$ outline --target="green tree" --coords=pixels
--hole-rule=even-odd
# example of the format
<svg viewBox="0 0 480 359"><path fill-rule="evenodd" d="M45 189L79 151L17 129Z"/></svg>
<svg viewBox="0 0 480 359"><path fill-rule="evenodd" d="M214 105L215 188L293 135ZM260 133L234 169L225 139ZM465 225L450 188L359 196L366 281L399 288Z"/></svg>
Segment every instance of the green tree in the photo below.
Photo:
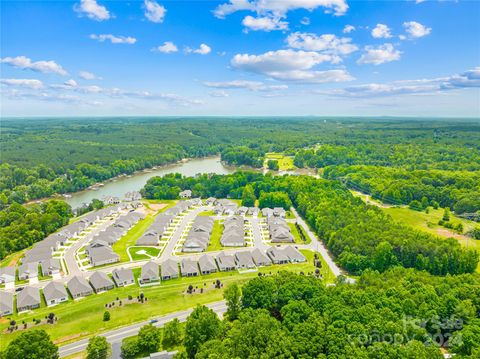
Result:
<svg viewBox="0 0 480 359"><path fill-rule="evenodd" d="M150 353L157 351L160 341L160 333L159 329L150 324L142 326L139 332L138 337L138 346L140 350Z"/></svg>
<svg viewBox="0 0 480 359"><path fill-rule="evenodd" d="M90 338L88 343L87 350L87 359L105 359L109 356L111 347L104 336L95 336Z"/></svg>
<svg viewBox="0 0 480 359"><path fill-rule="evenodd" d="M251 184L247 184L244 188L242 194L242 206L251 207L255 205L256 198L253 187Z"/></svg>
<svg viewBox="0 0 480 359"><path fill-rule="evenodd" d="M189 316L186 321L184 345L189 358L194 358L201 345L207 341L218 337L222 330L222 325L220 320L215 312L207 307L198 305Z"/></svg>
<svg viewBox="0 0 480 359"><path fill-rule="evenodd" d="M105 311L103 317L103 321L109 321L110 319L110 313L109 311Z"/></svg>
<svg viewBox="0 0 480 359"><path fill-rule="evenodd" d="M123 359L131 359L136 357L140 352L137 339L133 339L135 340L124 340L122 343L121 350L121 354Z"/></svg>
<svg viewBox="0 0 480 359"><path fill-rule="evenodd" d="M8 359L42 359L44 358L55 359L59 358L58 348L50 339L49 335L44 330L38 329L34 329L22 333L10 342L3 354L4 357Z"/></svg>
<svg viewBox="0 0 480 359"><path fill-rule="evenodd" d="M443 217L442 215L442 220L447 222L448 221L450 220L450 210L447 206L444 210Z"/></svg>
<svg viewBox="0 0 480 359"><path fill-rule="evenodd" d="M162 344L164 348L170 348L174 347L178 345L182 342L182 333L180 323L180 321L176 318L171 321L165 324L163 332Z"/></svg>
<svg viewBox="0 0 480 359"><path fill-rule="evenodd" d="M241 309L241 290L237 283L232 283L224 292L224 297L227 303L227 309L226 314L227 318L231 321L237 319Z"/></svg>
<svg viewBox="0 0 480 359"><path fill-rule="evenodd" d="M279 169L279 165L278 160L268 160L267 163L268 169L276 171L280 170Z"/></svg>

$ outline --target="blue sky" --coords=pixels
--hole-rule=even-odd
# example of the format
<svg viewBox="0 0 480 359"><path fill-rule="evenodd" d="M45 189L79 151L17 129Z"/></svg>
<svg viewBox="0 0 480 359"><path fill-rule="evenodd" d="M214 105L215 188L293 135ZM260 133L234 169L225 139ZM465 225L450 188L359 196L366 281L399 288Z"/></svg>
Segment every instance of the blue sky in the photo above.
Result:
<svg viewBox="0 0 480 359"><path fill-rule="evenodd" d="M113 1L79 0L75 1L1 1L1 116L130 115L279 115L439 116L480 117L480 2L421 1L269 0L181 1Z"/></svg>

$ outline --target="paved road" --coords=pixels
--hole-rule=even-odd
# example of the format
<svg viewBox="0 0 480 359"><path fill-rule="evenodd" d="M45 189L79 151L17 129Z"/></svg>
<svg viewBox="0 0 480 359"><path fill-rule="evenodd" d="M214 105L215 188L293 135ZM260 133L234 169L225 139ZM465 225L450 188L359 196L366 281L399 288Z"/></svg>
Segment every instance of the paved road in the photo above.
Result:
<svg viewBox="0 0 480 359"><path fill-rule="evenodd" d="M137 334L141 327L149 323L149 321L142 322L125 327L100 334L102 336L106 337L107 341L113 345L118 350L118 343L121 343L123 339ZM68 356L85 350L88 344L88 339L84 339L59 347L59 353L60 357ZM182 322L185 321L192 311L194 309L192 308L186 310L172 313L159 317L151 317L159 320L152 325L158 327L163 327L168 322L176 318ZM223 316L227 309L225 301L220 301L205 305L210 308L221 317ZM115 356L114 359L118 359Z"/></svg>
<svg viewBox="0 0 480 359"><path fill-rule="evenodd" d="M330 254L324 245L318 238L310 229L303 219L299 215L295 208L291 207L290 209L295 216L298 223L303 228L305 232L311 239L311 243L307 245L298 245L299 248L303 248L310 249L314 251L319 252L334 275L336 277L342 274L341 270L336 264L331 257Z"/></svg>

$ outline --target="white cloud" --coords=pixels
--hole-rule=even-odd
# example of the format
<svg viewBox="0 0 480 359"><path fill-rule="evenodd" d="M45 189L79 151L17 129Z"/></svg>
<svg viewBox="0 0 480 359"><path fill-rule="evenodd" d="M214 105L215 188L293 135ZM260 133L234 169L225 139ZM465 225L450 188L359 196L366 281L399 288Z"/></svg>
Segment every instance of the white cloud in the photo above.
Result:
<svg viewBox="0 0 480 359"><path fill-rule="evenodd" d="M447 77L428 79L406 80L392 82L384 84L374 83L349 87L339 90L334 90L329 93L336 96L349 97L376 97L398 95L432 94L444 91L467 88L480 88L480 66L471 70L458 74Z"/></svg>
<svg viewBox="0 0 480 359"><path fill-rule="evenodd" d="M223 18L228 15L238 11L251 11L264 16L268 15L283 18L290 11L301 9L312 11L320 7L324 7L327 13L333 13L336 15L343 15L348 11L348 6L345 0L250 0L230 0L229 2L219 5L214 11L214 15L219 18Z"/></svg>
<svg viewBox="0 0 480 359"><path fill-rule="evenodd" d="M305 25L310 25L310 21L311 22L309 17L303 17L300 21L301 24L307 26Z"/></svg>
<svg viewBox="0 0 480 359"><path fill-rule="evenodd" d="M416 0L416 4L419 4L427 0Z"/></svg>
<svg viewBox="0 0 480 359"><path fill-rule="evenodd" d="M372 64L377 65L388 62L395 61L400 59L401 52L395 49L391 43L386 43L377 47L369 46L365 46L365 52L356 63L363 64Z"/></svg>
<svg viewBox="0 0 480 359"><path fill-rule="evenodd" d="M375 28L371 31L371 35L375 38L390 38L392 37L390 28L387 25L383 24L377 24Z"/></svg>
<svg viewBox="0 0 480 359"><path fill-rule="evenodd" d="M64 84L69 87L77 87L78 85L78 84L75 80L71 79L69 80L67 80Z"/></svg>
<svg viewBox="0 0 480 359"><path fill-rule="evenodd" d="M409 35L410 37L414 38L418 38L423 37L429 34L430 34L432 29L425 26L419 23L414 21L409 21L411 22L404 22L403 25L405 29L405 30Z"/></svg>
<svg viewBox="0 0 480 359"><path fill-rule="evenodd" d="M108 40L113 44L135 44L137 40L133 37L127 36L129 37L121 36L117 36L110 34L102 34L98 35L94 34L90 34L90 38L98 41L101 42Z"/></svg>
<svg viewBox="0 0 480 359"><path fill-rule="evenodd" d="M314 71L312 68L317 65L326 62L336 63L340 60L338 56L308 51L280 50L276 51L270 51L260 55L238 54L233 57L231 64L233 68L245 71L264 75L277 80L317 83L330 82L350 81L354 78L345 70Z"/></svg>
<svg viewBox="0 0 480 359"><path fill-rule="evenodd" d="M74 4L74 10L80 15L85 15L89 18L98 21L102 21L110 19L112 17L108 10L107 10L105 6L100 5L94 0L81 0L79 4Z"/></svg>
<svg viewBox="0 0 480 359"><path fill-rule="evenodd" d="M35 79L2 79L1 78L0 83L10 86L20 87L24 87L37 90L37 89L41 89L43 87L43 83L39 80Z"/></svg>
<svg viewBox="0 0 480 359"><path fill-rule="evenodd" d="M98 77L94 74L90 72L86 71L80 71L79 74L80 77L85 80L93 80L100 79L102 78Z"/></svg>
<svg viewBox="0 0 480 359"><path fill-rule="evenodd" d="M173 53L178 51L178 49L176 45L172 42L168 41L167 40L164 44L153 49L152 50L152 51L166 53Z"/></svg>
<svg viewBox="0 0 480 359"><path fill-rule="evenodd" d="M343 30L343 33L349 33L354 31L357 29L354 26L350 25L346 25Z"/></svg>
<svg viewBox="0 0 480 359"><path fill-rule="evenodd" d="M149 21L157 23L162 23L164 19L166 12L166 11L165 7L159 4L153 0L145 0L144 2L145 16Z"/></svg>
<svg viewBox="0 0 480 359"><path fill-rule="evenodd" d="M325 34L318 36L312 33L304 33L296 32L289 35L286 40L289 46L293 48L311 51L317 51L330 54L339 55L347 55L359 49L355 44L352 44L350 38L339 38L332 34Z"/></svg>
<svg viewBox="0 0 480 359"><path fill-rule="evenodd" d="M213 97L229 97L229 94L226 92L222 90L217 90L219 91L213 91L209 92L209 95Z"/></svg>
<svg viewBox="0 0 480 359"><path fill-rule="evenodd" d="M278 18L270 17L253 17L249 15L243 19L242 24L247 28L256 31L267 31L267 32L275 30L284 30L288 29L288 22L282 21Z"/></svg>
<svg viewBox="0 0 480 359"><path fill-rule="evenodd" d="M199 46L199 48L198 49L194 49L187 47L186 47L184 51L187 53L193 53L203 55L209 54L211 52L211 48L207 45L203 43Z"/></svg>
<svg viewBox="0 0 480 359"><path fill-rule="evenodd" d="M236 80L231 81L221 82L204 82L205 86L213 88L226 89L247 89L253 91L276 91L289 89L287 85L267 85L262 82L258 81Z"/></svg>
<svg viewBox="0 0 480 359"><path fill-rule="evenodd" d="M15 57L6 57L1 59L0 62L8 64L17 68L24 69L29 69L33 71L44 73L52 73L64 76L68 73L58 64L52 60L48 61L40 61L32 62L31 59L24 56L19 56Z"/></svg>

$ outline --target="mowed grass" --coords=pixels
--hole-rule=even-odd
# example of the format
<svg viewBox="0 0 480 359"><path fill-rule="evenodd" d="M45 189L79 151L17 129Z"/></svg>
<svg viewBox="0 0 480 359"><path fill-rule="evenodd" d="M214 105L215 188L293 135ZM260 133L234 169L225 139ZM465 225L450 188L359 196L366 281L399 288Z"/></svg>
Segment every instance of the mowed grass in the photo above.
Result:
<svg viewBox="0 0 480 359"><path fill-rule="evenodd" d="M445 238L452 237L456 239L462 246L475 249L480 252L480 241L460 234L450 229L448 229L438 225L438 221L442 219L444 209L430 209L428 214L424 211L416 211L406 207L392 207L390 208L381 208L387 213L392 216L393 219L399 222L419 230L433 234ZM461 222L464 228L464 233L469 231L475 227L476 223L450 214L450 222L455 224ZM480 272L480 262L477 268L477 272Z"/></svg>
<svg viewBox="0 0 480 359"><path fill-rule="evenodd" d="M150 257L157 257L160 252L160 248L154 247L131 247L128 249L129 251L133 261L140 260L146 260L153 259ZM140 251L145 251L146 253L147 254L142 254L136 253Z"/></svg>
<svg viewBox="0 0 480 359"><path fill-rule="evenodd" d="M279 170L285 170L283 171L291 170L295 169L294 161L292 157L286 156L284 154L280 153L267 153L265 156L265 165L267 165L268 160L277 160L279 165Z"/></svg>
<svg viewBox="0 0 480 359"><path fill-rule="evenodd" d="M312 241L311 240L308 236L305 236L306 240L307 241L303 241L301 236L295 224L296 223L287 223L294 238L296 244L308 244Z"/></svg>
<svg viewBox="0 0 480 359"><path fill-rule="evenodd" d="M127 248L135 245L136 240L152 225L156 216L160 213L165 211L176 203L174 201L170 201L158 202L149 201L144 204L148 207L149 203L165 203L168 205L163 208L154 214L150 214L148 215L137 223L128 231L126 235L113 244L112 248L120 257L120 262L127 262L130 260L127 252Z"/></svg>
<svg viewBox="0 0 480 359"><path fill-rule="evenodd" d="M217 251L222 250L222 246L220 241L224 228L223 224L221 224L219 220L215 220L210 239L210 243L207 249L207 251Z"/></svg>
<svg viewBox="0 0 480 359"><path fill-rule="evenodd" d="M116 288L108 292L92 295L77 301L70 301L51 308L45 307L43 302L42 307L30 313L9 316L0 322L0 329L2 336L0 343L0 350L4 350L8 343L19 335L23 331L17 331L13 333L4 333L11 318L20 323L24 320L30 323L33 318L43 318L52 312L59 318L55 325L42 324L34 327L45 329L57 345L61 345L123 326L146 320L169 313L187 309L199 304L209 303L223 299L223 288L234 282L241 284L248 280L258 276L258 272L249 272L240 274L237 270L232 272L220 272L205 276L186 278L182 277L168 281L163 281L160 285L141 288L135 285L122 288ZM306 274L315 272L313 264L313 252L306 250L301 250L307 259L307 263L268 266L259 268L259 272L270 274L283 270ZM111 320L105 323L102 319L106 304L115 301L117 297L126 298L130 295L137 297L142 291L149 300L143 304L138 303L109 308L111 315ZM189 295L184 292L190 284L197 288L208 287L219 278L225 286L220 289L207 290L202 294ZM324 264L322 270L323 279L328 283L335 279L328 272L328 267Z"/></svg>

